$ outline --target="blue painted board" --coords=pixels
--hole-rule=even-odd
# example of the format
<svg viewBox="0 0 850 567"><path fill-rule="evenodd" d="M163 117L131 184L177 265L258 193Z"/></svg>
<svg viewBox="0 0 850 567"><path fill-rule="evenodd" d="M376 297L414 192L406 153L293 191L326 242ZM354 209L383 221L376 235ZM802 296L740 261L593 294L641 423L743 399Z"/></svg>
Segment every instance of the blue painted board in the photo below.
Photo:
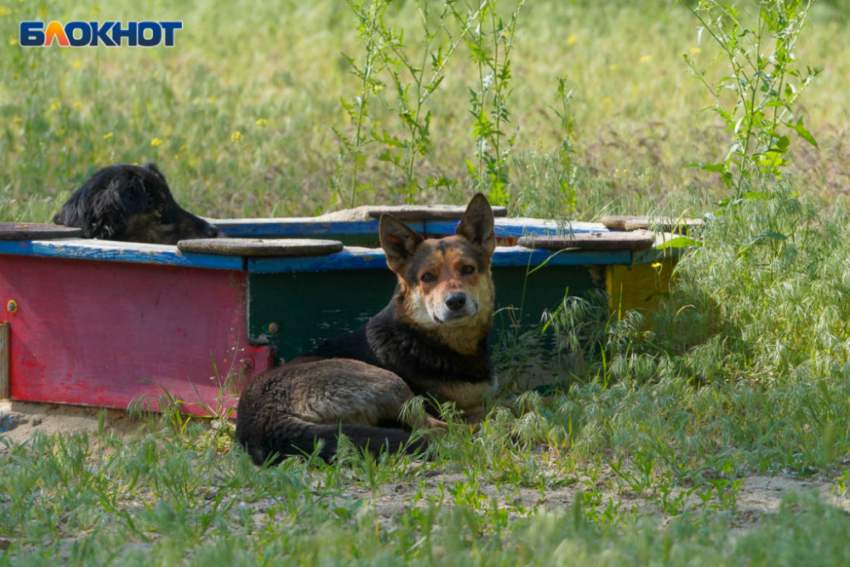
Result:
<svg viewBox="0 0 850 567"><path fill-rule="evenodd" d="M387 269L385 255L382 249L347 247L342 252L325 256L289 258L248 258L247 270L252 273L284 273L341 270ZM497 268L513 266L522 267L528 266L535 267L545 263L554 266L571 266L619 264L628 265L632 263L632 251L602 251L598 252L568 251L558 253L542 250L534 250L518 247L498 247L493 257L492 266Z"/></svg>
<svg viewBox="0 0 850 567"><path fill-rule="evenodd" d="M175 246L81 239L63 239L42 241L0 241L0 254L54 258L81 259L179 266L212 269L244 270L245 262L241 257L220 256L182 253Z"/></svg>
<svg viewBox="0 0 850 567"><path fill-rule="evenodd" d="M308 218L273 218L269 219L207 219L217 226L228 237L260 238L302 237L332 238L340 236L359 236L378 235L379 227L379 220L333 221L324 221ZM410 228L419 232L424 231L425 225L423 221L407 223Z"/></svg>

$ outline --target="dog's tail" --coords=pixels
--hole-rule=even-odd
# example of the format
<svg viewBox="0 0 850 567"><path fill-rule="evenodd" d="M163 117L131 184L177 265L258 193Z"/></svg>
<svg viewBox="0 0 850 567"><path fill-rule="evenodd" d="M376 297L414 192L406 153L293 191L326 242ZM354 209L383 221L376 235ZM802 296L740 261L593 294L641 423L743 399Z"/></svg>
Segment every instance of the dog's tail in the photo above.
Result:
<svg viewBox="0 0 850 567"><path fill-rule="evenodd" d="M411 440L411 433L406 430L347 424L330 425L312 423L290 415L280 415L274 424L266 424L240 422L238 413L235 437L237 441L245 447L255 464L262 465L271 458L274 465L289 456L312 454L321 441L318 457L329 462L336 456L340 433L348 437L356 449L369 451L375 457L383 451L393 453L402 452L410 454L424 451L428 445L427 439L421 438Z"/></svg>

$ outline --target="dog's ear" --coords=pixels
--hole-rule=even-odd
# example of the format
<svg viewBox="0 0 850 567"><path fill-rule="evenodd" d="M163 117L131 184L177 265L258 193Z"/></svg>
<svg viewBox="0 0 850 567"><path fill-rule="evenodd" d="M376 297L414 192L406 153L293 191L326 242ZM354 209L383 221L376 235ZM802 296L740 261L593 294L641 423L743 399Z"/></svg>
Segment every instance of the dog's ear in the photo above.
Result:
<svg viewBox="0 0 850 567"><path fill-rule="evenodd" d="M120 237L127 227L130 218L135 215L144 213L147 207L148 197L141 179L134 176L128 178L124 177L111 180L105 189L96 193L86 207L84 222L84 236L89 238L110 239Z"/></svg>
<svg viewBox="0 0 850 567"><path fill-rule="evenodd" d="M166 179L164 175L158 168L155 163L151 162L145 162L141 167L153 173L160 178L163 182L167 183Z"/></svg>
<svg viewBox="0 0 850 567"><path fill-rule="evenodd" d="M496 240L494 228L494 217L492 209L486 197L481 193L477 193L470 202L456 230L456 234L463 237L486 252L490 257L495 252Z"/></svg>
<svg viewBox="0 0 850 567"><path fill-rule="evenodd" d="M379 232L381 245L385 252L388 266L396 273L400 273L417 248L425 240L422 236L391 215L385 214L380 217Z"/></svg>

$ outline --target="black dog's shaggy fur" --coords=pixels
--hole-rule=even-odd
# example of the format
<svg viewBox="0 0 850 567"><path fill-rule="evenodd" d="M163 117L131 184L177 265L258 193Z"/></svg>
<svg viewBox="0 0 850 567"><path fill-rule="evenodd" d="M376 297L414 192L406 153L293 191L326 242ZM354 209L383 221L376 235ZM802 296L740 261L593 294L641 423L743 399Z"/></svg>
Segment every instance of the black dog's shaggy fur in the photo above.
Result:
<svg viewBox="0 0 850 567"><path fill-rule="evenodd" d="M175 244L180 240L217 237L221 234L217 227L181 208L174 199L164 176L152 162L139 166L120 164L107 167L97 172L85 183L75 191L54 217L53 222L60 225L81 228L85 238L164 244Z"/></svg>

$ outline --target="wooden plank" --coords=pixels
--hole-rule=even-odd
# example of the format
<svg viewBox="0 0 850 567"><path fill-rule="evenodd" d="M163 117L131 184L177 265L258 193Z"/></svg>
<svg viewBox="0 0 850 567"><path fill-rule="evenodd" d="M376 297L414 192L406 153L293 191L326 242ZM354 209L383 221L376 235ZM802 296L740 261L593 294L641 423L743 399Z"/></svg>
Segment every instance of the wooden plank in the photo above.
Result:
<svg viewBox="0 0 850 567"><path fill-rule="evenodd" d="M18 242L0 241L0 255L10 255L89 260L100 260L110 262L121 262L230 270L240 270L244 267L242 257L231 257L182 253L174 246L85 239L66 239L53 241L32 241Z"/></svg>
<svg viewBox="0 0 850 567"><path fill-rule="evenodd" d="M361 270L366 269L386 269L386 259L383 249L350 247L345 247L342 252L326 256L298 258L248 258L247 270L252 273L282 273ZM573 266L588 265L631 264L633 260L632 252L628 250L598 251L582 251L555 254L547 250L531 250L527 248L515 246L516 247L497 247L491 264L494 268L515 266L526 267L534 267L545 263L553 265Z"/></svg>
<svg viewBox="0 0 850 567"><path fill-rule="evenodd" d="M430 205L404 205L400 206L371 206L366 208L369 218L378 219L384 214L390 214L398 219L406 222L436 220L461 220L466 210L466 206ZM503 206L492 206L494 217L507 217L507 208ZM345 214L345 210L339 213Z"/></svg>
<svg viewBox="0 0 850 567"><path fill-rule="evenodd" d="M11 299L17 302L18 309L6 315L15 332L11 347L11 399L123 408L142 396L155 401L165 387L176 397L191 403L199 401L213 408L220 394L228 405L235 403L234 392L225 386L221 391L219 381L231 372L236 388L246 379L271 366L271 350L247 345L245 313L245 273L240 271L189 269L181 267L0 255L0 300L4 304ZM201 412L197 403L187 406L190 412Z"/></svg>
<svg viewBox="0 0 850 567"><path fill-rule="evenodd" d="M198 239L179 241L176 246L181 252L246 257L282 257L305 256L320 256L340 252L343 248L342 242L333 240L309 239L260 239L238 238L215 238L211 239Z"/></svg>
<svg viewBox="0 0 850 567"><path fill-rule="evenodd" d="M62 238L72 238L82 236L82 229L73 227L67 227L53 224L31 223L0 223L0 240L9 241L44 240Z"/></svg>
<svg viewBox="0 0 850 567"><path fill-rule="evenodd" d="M0 399L6 399L10 398L10 326L8 322L0 323Z"/></svg>
<svg viewBox="0 0 850 567"><path fill-rule="evenodd" d="M686 233L689 229L701 227L704 223L703 219L666 217L636 216L630 216L607 216L602 219L602 224L612 230L624 231L641 230L661 230L667 232L675 232Z"/></svg>
<svg viewBox="0 0 850 567"><path fill-rule="evenodd" d="M533 249L556 250L598 251L613 250L643 250L651 248L655 241L653 233L642 232L605 232L577 233L554 236L524 236L519 239L519 245Z"/></svg>

